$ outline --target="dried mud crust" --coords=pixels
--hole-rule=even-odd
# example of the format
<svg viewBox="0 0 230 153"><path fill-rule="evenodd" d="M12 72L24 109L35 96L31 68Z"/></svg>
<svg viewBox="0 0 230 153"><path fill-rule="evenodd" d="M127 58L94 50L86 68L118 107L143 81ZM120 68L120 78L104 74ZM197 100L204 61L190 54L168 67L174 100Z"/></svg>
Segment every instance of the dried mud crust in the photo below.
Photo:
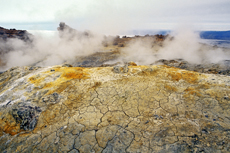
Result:
<svg viewBox="0 0 230 153"><path fill-rule="evenodd" d="M39 68L34 70L30 70L26 67L13 69L0 75L0 83L6 83L6 86L2 86L0 92L0 152L7 152L124 152L230 152L230 123L229 119L230 113L230 80L228 76L221 76L210 74L203 74L167 66L128 66L128 70L116 72L113 67L101 67L91 68L54 66L47 68Z"/></svg>

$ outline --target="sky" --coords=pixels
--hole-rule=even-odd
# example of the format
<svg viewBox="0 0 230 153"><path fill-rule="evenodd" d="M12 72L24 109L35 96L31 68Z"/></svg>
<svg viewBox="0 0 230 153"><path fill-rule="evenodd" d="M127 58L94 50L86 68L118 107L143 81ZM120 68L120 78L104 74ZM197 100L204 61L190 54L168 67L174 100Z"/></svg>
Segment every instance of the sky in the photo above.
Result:
<svg viewBox="0 0 230 153"><path fill-rule="evenodd" d="M30 0L32 1L24 0L0 0L0 26L7 28L12 28L30 30L56 30L60 21L64 22L74 28L81 30L93 30L102 33L117 33L134 30L171 30L180 24L186 24L191 26L198 30L230 30L230 0L47 0Z"/></svg>

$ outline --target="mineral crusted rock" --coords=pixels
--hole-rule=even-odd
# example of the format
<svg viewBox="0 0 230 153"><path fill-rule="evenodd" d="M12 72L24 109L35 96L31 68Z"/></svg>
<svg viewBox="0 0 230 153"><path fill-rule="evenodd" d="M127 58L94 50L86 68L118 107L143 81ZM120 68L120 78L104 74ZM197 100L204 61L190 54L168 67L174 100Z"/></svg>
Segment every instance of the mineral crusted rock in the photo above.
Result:
<svg viewBox="0 0 230 153"><path fill-rule="evenodd" d="M122 66L115 66L113 67L113 71L116 73L127 73L128 71L128 66L126 65Z"/></svg>
<svg viewBox="0 0 230 153"><path fill-rule="evenodd" d="M125 73L115 73L112 67L97 67L91 68L55 66L51 67L32 69L29 67L16 67L0 74L0 152L112 152L214 152L230 152L230 96L230 77L211 74L202 74L197 72L189 71L167 66L156 66L127 66L129 70Z"/></svg>
<svg viewBox="0 0 230 153"><path fill-rule="evenodd" d="M12 115L14 118L17 124L20 124L20 128L24 130L33 130L35 127L37 123L38 117L40 115L38 115L41 111L41 109L40 108L35 106L36 107L22 105L21 107L20 104L16 107L17 108L12 109Z"/></svg>

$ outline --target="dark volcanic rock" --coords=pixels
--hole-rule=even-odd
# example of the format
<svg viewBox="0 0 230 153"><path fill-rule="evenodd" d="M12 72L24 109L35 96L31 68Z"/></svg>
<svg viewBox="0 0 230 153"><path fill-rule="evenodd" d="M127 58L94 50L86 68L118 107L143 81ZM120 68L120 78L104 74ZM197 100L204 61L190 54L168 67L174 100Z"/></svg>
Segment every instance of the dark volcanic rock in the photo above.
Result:
<svg viewBox="0 0 230 153"><path fill-rule="evenodd" d="M64 23L65 22L60 22L59 27L56 29L59 31L59 35L61 38L65 38L70 40L74 38L82 39L80 38L84 37L89 37L93 36L91 32L87 31L81 32L77 30L72 28Z"/></svg>
<svg viewBox="0 0 230 153"><path fill-rule="evenodd" d="M40 107L34 106L36 107L24 105L20 105L22 106L18 106L12 110L12 115L16 121L16 123L19 123L20 124L20 128L24 130L33 130L35 127L37 123L39 115L41 111Z"/></svg>
<svg viewBox="0 0 230 153"><path fill-rule="evenodd" d="M229 60L225 60L218 63L214 63L198 64L192 64L182 59L179 59L169 60L162 59L157 61L153 64L158 64L160 63L168 66L175 67L187 70L199 72L201 73L216 74L226 75L230 76L230 64Z"/></svg>
<svg viewBox="0 0 230 153"><path fill-rule="evenodd" d="M0 27L0 67L5 65L6 63L4 55L9 52L15 50L12 44L15 42L7 43L8 40L18 39L23 41L27 43L25 44L32 44L33 39L33 35L29 33L25 30L8 29L6 29L2 27Z"/></svg>
<svg viewBox="0 0 230 153"><path fill-rule="evenodd" d="M4 40L6 40L10 38L16 38L20 39L24 41L31 41L31 36L33 35L29 33L25 30L8 29L6 29L2 27L0 27L0 38Z"/></svg>

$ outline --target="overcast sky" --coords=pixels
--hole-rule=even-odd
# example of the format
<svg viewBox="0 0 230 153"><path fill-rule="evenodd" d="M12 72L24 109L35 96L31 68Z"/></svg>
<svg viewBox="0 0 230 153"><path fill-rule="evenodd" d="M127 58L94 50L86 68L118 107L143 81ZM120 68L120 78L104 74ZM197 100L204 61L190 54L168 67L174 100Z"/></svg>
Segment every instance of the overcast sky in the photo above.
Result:
<svg viewBox="0 0 230 153"><path fill-rule="evenodd" d="M162 30L170 30L174 28L179 24L187 24L192 26L199 30L230 30L230 0L29 0L0 0L0 26L3 26L7 28L11 28L33 30L56 30L59 22L62 21L74 28L81 30L89 29L90 30L96 30L100 32L115 32L129 30L149 30L153 29Z"/></svg>

